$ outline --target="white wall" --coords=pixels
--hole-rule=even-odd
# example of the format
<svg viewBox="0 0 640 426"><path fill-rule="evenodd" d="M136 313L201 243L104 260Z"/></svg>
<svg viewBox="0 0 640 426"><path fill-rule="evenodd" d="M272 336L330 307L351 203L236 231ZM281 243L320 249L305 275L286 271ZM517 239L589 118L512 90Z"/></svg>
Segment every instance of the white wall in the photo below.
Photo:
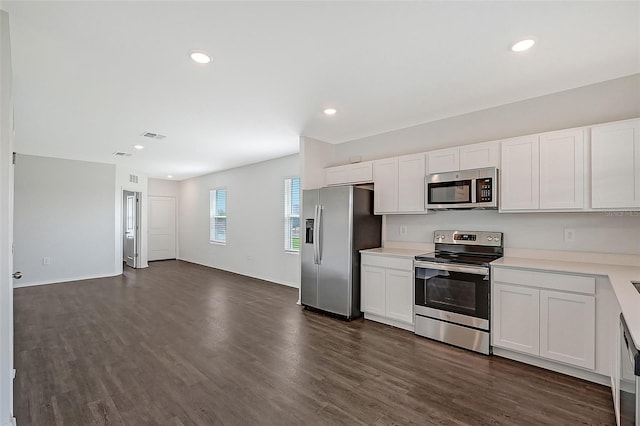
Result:
<svg viewBox="0 0 640 426"><path fill-rule="evenodd" d="M148 178L148 192L149 196L165 196L178 198L179 194L180 186L178 181L168 180L162 179Z"/></svg>
<svg viewBox="0 0 640 426"><path fill-rule="evenodd" d="M302 190L319 188L325 186L325 173L324 168L330 165L333 161L335 146L318 140L302 136L300 139L299 153L300 157L300 165L301 187Z"/></svg>
<svg viewBox="0 0 640 426"><path fill-rule="evenodd" d="M114 269L114 239L117 217L114 200L114 184L116 180L116 167L112 165L25 155L18 155L15 170L15 219L14 224L15 268L23 273L22 281L15 283L20 286L74 280L118 274ZM50 257L51 265L43 265L43 257Z"/></svg>
<svg viewBox="0 0 640 426"><path fill-rule="evenodd" d="M361 156L363 161L474 143L503 139L511 137L639 117L640 113L640 73L635 75L509 104L364 138L337 145L334 151L334 165L348 163L350 157Z"/></svg>
<svg viewBox="0 0 640 426"><path fill-rule="evenodd" d="M640 212L551 213L499 213L495 211L439 211L433 214L421 215L386 215L386 241L419 242L433 242L433 230L480 230L504 232L504 244L506 248L573 251L640 255ZM575 229L575 242L564 243L564 228ZM405 235L400 234L400 226L407 226L407 231Z"/></svg>
<svg viewBox="0 0 640 426"><path fill-rule="evenodd" d="M11 260L12 226L13 209L11 200L13 188L11 158L13 150L13 118L12 95L12 75L9 30L9 17L6 12L0 10L0 426L10 425L13 412L12 391L13 350L13 295L11 275L14 271Z"/></svg>
<svg viewBox="0 0 640 426"><path fill-rule="evenodd" d="M284 178L299 176L298 156L294 155L195 178L180 182L180 194L179 257L184 260L291 286L299 287L299 255L284 252ZM227 188L227 245L209 243L209 190L223 187Z"/></svg>

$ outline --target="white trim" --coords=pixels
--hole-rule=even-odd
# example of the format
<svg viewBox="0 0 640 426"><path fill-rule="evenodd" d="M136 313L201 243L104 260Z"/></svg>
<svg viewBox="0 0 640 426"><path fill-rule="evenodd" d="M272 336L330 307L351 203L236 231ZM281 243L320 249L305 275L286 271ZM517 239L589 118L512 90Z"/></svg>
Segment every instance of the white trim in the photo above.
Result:
<svg viewBox="0 0 640 426"><path fill-rule="evenodd" d="M14 283L13 288L18 288L34 286L53 284L69 282L86 280L111 277L122 275L122 273L110 273L108 274L94 275L90 276L86 276L67 278L56 280L48 280L29 283Z"/></svg>

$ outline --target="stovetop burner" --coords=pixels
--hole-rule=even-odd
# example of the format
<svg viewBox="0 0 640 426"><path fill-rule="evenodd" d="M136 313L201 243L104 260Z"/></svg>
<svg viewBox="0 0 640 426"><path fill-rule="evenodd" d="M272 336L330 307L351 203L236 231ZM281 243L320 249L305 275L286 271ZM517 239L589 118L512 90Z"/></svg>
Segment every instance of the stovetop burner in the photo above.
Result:
<svg viewBox="0 0 640 426"><path fill-rule="evenodd" d="M487 265L491 262L500 258L503 256L503 234L498 232L464 231L434 231L435 252L415 256L417 261L426 261L438 263L450 263L474 265Z"/></svg>

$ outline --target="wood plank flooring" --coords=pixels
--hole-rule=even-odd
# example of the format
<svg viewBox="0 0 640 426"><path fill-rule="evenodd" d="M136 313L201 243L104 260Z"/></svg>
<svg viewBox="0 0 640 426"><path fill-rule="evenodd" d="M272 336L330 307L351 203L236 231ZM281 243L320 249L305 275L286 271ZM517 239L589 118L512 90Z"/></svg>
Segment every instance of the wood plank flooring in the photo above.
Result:
<svg viewBox="0 0 640 426"><path fill-rule="evenodd" d="M153 262L147 270L130 270L118 277L15 289L15 413L19 425L287 425L293 424L318 425L530 425L615 424L609 388L496 357L487 357L432 341L401 330L361 319L348 323L301 309L296 303L298 292L294 289L180 261Z"/></svg>

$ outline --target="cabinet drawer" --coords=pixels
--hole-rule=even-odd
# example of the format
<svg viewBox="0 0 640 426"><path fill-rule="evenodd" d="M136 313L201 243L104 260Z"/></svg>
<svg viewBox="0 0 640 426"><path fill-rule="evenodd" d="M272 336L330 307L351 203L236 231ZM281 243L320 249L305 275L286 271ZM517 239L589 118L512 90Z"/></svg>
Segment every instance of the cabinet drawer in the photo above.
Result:
<svg viewBox="0 0 640 426"><path fill-rule="evenodd" d="M591 276L572 275L559 273L543 272L493 267L493 281L522 285L545 289L565 291L595 295L595 277Z"/></svg>
<svg viewBox="0 0 640 426"><path fill-rule="evenodd" d="M362 254L361 259L361 264L364 265L378 266L379 267L396 269L409 271L413 271L413 259L409 258L403 258L390 256L378 255L374 255Z"/></svg>

